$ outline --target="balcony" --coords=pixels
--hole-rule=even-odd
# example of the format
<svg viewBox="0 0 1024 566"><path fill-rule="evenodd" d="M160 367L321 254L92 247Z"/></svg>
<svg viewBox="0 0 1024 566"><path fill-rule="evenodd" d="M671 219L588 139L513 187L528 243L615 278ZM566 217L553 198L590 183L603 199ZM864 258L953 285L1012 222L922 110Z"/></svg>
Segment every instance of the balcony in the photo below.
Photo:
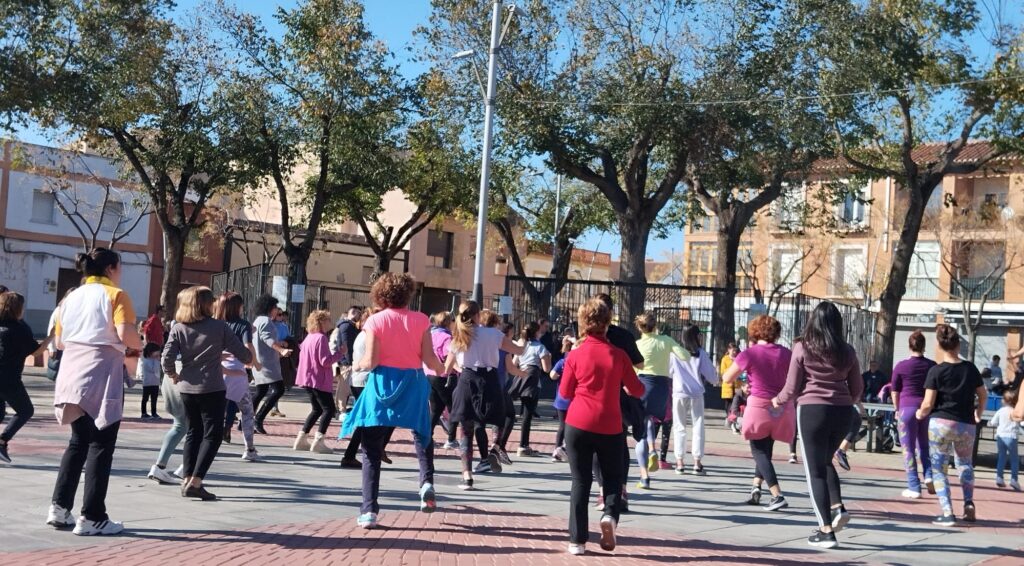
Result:
<svg viewBox="0 0 1024 566"><path fill-rule="evenodd" d="M988 300L1000 301L1004 299L1005 283L1004 278L992 279L994 278L968 278L960 280L959 284L956 282L950 282L950 294L951 298L960 298L962 290L967 290L969 293L969 298L975 300L980 300L985 292L991 287L991 291L988 295Z"/></svg>
<svg viewBox="0 0 1024 566"><path fill-rule="evenodd" d="M911 277L907 279L906 288L906 292L903 298L913 300L937 300L939 297L939 284L938 279L928 278L919 278Z"/></svg>

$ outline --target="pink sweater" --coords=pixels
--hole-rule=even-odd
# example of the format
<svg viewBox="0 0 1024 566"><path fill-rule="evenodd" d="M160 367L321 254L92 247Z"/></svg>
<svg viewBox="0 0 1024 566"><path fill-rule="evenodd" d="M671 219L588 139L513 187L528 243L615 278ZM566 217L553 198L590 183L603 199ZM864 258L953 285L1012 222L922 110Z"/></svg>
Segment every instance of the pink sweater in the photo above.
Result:
<svg viewBox="0 0 1024 566"><path fill-rule="evenodd" d="M318 332L308 334L301 344L300 349L296 380L296 385L302 387L311 387L320 391L333 392L333 378L332 365L341 359L342 352L331 354L328 335Z"/></svg>

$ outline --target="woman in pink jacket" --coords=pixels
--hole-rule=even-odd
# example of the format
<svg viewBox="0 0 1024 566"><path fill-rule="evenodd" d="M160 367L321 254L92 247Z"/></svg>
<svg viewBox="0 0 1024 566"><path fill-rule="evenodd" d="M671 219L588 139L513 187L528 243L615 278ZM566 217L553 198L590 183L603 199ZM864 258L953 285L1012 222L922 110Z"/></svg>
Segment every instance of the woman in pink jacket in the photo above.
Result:
<svg viewBox="0 0 1024 566"><path fill-rule="evenodd" d="M329 334L334 329L330 312L323 310L317 310L309 313L306 324L307 335L300 347L296 384L306 390L309 394L311 409L292 447L296 450L308 450L312 452L328 454L334 452L325 445L325 435L329 425L335 414L336 408L333 396L333 385L334 381L332 365L340 360L347 352L343 344L335 354L330 353ZM308 442L308 435L319 418L319 427L312 445Z"/></svg>

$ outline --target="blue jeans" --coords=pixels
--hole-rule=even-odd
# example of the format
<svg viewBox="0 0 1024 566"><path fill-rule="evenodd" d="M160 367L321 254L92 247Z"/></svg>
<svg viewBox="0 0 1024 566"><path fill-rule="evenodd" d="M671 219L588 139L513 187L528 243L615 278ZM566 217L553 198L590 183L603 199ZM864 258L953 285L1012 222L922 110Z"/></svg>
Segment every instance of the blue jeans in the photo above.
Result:
<svg viewBox="0 0 1024 566"><path fill-rule="evenodd" d="M1016 438L1000 437L996 436L997 450L997 458L996 475L999 480L1003 480L1005 467L1008 458L1010 463L1011 479L1017 482L1020 462L1018 451L1018 443Z"/></svg>
<svg viewBox="0 0 1024 566"><path fill-rule="evenodd" d="M175 418L171 427L166 434L160 451L157 460L158 466L166 466L173 452L186 435L185 421Z"/></svg>

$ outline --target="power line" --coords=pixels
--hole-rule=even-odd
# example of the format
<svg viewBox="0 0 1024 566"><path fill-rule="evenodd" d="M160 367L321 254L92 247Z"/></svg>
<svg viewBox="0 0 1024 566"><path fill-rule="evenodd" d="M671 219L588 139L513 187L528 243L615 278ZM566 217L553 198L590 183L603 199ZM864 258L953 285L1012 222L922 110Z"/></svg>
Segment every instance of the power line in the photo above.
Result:
<svg viewBox="0 0 1024 566"><path fill-rule="evenodd" d="M547 106L568 106L643 107L689 107L714 106L747 105L757 103L778 103L814 100L849 98L872 95L884 95L911 92L917 87L905 87L889 89L858 91L825 95L772 96L743 99L721 99L698 101L619 102L592 102L576 100L548 100L521 98L516 98L518 102ZM959 81L929 85L925 85L931 89L946 89L952 87L1003 82L1014 80L1024 79L1024 74L1005 77Z"/></svg>

